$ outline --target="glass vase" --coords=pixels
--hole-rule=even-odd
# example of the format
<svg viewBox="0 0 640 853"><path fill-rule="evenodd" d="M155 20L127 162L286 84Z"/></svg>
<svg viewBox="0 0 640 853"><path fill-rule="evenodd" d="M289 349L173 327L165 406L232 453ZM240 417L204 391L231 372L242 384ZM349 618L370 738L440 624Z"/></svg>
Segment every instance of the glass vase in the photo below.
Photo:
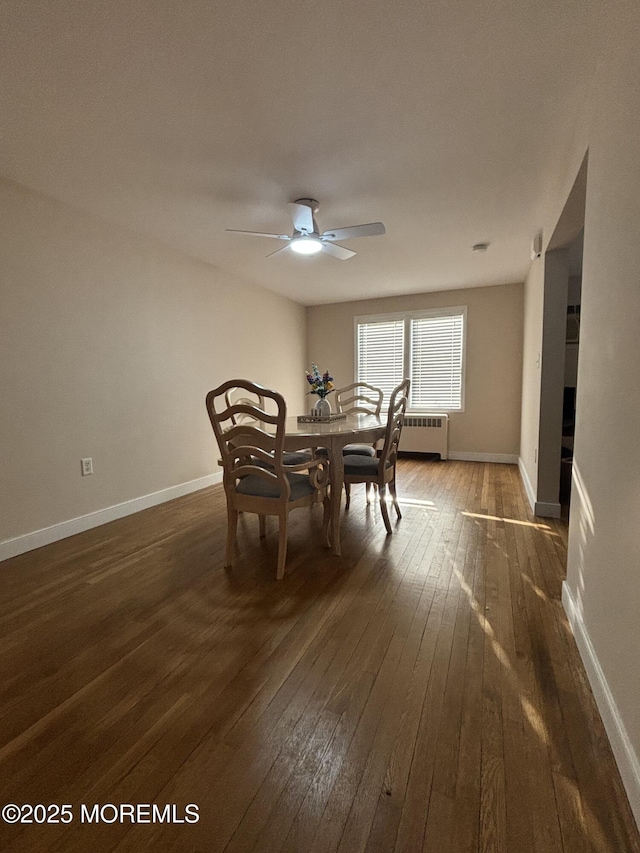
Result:
<svg viewBox="0 0 640 853"><path fill-rule="evenodd" d="M325 417L331 415L331 407L329 401L325 398L320 398L317 402L314 407L314 414L317 416L321 416Z"/></svg>

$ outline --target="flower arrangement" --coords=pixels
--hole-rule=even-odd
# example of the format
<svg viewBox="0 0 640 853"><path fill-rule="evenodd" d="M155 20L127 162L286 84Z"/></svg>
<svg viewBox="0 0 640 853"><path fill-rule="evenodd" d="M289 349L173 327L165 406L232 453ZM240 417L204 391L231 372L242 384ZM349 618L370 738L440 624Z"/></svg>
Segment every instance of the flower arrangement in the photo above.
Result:
<svg viewBox="0 0 640 853"><path fill-rule="evenodd" d="M312 362L312 372L306 371L306 377L308 382L311 387L308 393L315 394L322 400L330 393L334 390L333 379L328 370L321 374L316 364Z"/></svg>

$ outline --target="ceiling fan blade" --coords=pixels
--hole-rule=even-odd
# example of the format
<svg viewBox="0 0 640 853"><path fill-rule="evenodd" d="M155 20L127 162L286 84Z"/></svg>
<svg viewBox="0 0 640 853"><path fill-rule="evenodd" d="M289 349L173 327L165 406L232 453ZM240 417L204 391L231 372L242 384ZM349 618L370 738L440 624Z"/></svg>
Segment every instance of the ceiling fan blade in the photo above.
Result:
<svg viewBox="0 0 640 853"><path fill-rule="evenodd" d="M274 238L288 241L291 238L287 235L260 232L248 231L232 229L224 229L227 231L232 233L236 233L270 238Z"/></svg>
<svg viewBox="0 0 640 853"><path fill-rule="evenodd" d="M321 236L321 239L330 241L337 240L350 239L360 237L384 235L386 232L385 226L380 222L370 223L325 231Z"/></svg>
<svg viewBox="0 0 640 853"><path fill-rule="evenodd" d="M268 258L273 256L276 254L289 250L289 243L266 256Z"/></svg>
<svg viewBox="0 0 640 853"><path fill-rule="evenodd" d="M323 242L322 249L329 254L341 260L346 260L354 256L356 252L331 242Z"/></svg>
<svg viewBox="0 0 640 853"><path fill-rule="evenodd" d="M315 227L312 208L308 206L294 202L288 204L293 220L294 228L301 233L314 233Z"/></svg>

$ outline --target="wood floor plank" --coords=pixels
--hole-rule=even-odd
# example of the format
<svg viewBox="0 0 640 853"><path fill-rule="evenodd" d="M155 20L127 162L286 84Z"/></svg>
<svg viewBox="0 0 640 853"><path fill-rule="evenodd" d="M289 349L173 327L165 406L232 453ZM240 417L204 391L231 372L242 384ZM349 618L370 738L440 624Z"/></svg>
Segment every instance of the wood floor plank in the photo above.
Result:
<svg viewBox="0 0 640 853"><path fill-rule="evenodd" d="M448 675L458 601L462 591L454 570L454 557L465 519L458 511L451 512L447 504L442 513L443 524L439 548L434 555L428 571L438 567L438 585L444 598L441 620L439 624L430 668L428 684L422 707L402 811L395 843L395 849L408 852L422 849L424 838L435 764L445 688ZM456 498L464 504L469 489L464 475L464 466L456 466L449 488L449 497L456 506Z"/></svg>
<svg viewBox="0 0 640 853"><path fill-rule="evenodd" d="M454 572L460 586L450 661L443 703L443 714L434 766L434 777L425 832L423 849L452 849L455 817L460 804L456 795L461 751L464 746L463 735L465 730L464 705L461 699L464 694L466 678L471 678L473 684L473 674L466 670L472 626L479 613L473 606L476 602L479 538L479 527L465 519L462 524L465 535L461 535L454 560ZM476 486L480 479L479 465L471 481L466 505L472 507L478 490ZM480 743L480 728L473 733Z"/></svg>

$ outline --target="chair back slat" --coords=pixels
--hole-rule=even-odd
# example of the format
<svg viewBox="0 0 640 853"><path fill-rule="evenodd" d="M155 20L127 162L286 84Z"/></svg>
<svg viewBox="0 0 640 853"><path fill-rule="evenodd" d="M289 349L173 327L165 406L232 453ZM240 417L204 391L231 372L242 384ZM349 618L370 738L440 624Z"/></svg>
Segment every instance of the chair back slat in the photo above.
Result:
<svg viewBox="0 0 640 853"><path fill-rule="evenodd" d="M336 406L339 413L370 414L380 415L383 399L383 390L364 382L356 382L337 390L336 393Z"/></svg>

